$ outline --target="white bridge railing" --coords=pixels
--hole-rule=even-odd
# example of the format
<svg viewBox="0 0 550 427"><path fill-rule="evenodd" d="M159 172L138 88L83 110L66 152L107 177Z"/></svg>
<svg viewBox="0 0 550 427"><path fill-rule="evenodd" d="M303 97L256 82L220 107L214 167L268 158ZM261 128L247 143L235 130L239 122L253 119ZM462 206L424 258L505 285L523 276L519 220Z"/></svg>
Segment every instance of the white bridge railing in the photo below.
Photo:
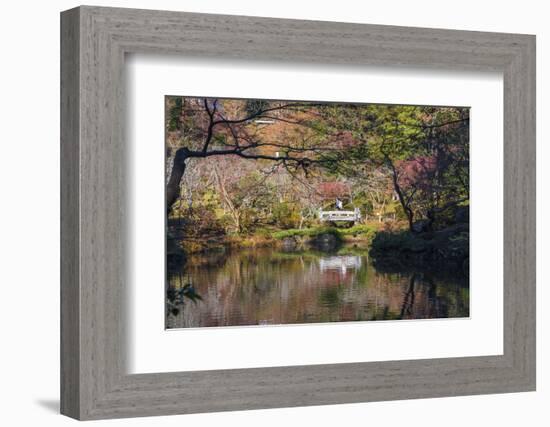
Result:
<svg viewBox="0 0 550 427"><path fill-rule="evenodd" d="M352 211L337 210L335 211L327 211L319 210L319 219L322 221L360 221L361 217L360 209L356 208Z"/></svg>

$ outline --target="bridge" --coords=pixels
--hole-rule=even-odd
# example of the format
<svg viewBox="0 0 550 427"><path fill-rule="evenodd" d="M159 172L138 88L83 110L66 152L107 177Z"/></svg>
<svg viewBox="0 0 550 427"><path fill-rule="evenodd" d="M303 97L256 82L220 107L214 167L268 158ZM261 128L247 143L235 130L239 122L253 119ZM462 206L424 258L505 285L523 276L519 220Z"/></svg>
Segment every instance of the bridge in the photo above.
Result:
<svg viewBox="0 0 550 427"><path fill-rule="evenodd" d="M361 213L359 208L356 208L352 211L337 210L335 211L323 211L321 208L319 211L319 217L320 221L328 221L333 222L342 221L353 222L361 220Z"/></svg>

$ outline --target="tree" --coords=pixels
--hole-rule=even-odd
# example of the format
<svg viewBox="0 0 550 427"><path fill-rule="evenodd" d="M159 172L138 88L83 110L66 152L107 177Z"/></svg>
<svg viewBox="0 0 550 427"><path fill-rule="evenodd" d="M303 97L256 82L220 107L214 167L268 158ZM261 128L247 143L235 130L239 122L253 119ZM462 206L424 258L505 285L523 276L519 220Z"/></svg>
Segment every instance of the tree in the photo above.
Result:
<svg viewBox="0 0 550 427"><path fill-rule="evenodd" d="M344 127L354 142L334 160L331 166L334 173L364 181L373 170L381 171L388 170L393 190L408 221L410 230L414 230L414 224L417 218L428 218L430 226L435 220L435 216L441 212L442 207L455 205L468 198L468 130L469 112L467 108L378 105L359 105L349 109L343 114L339 114L334 110L327 110L325 120L332 126L338 128Z"/></svg>
<svg viewBox="0 0 550 427"><path fill-rule="evenodd" d="M468 199L469 178L468 109L464 108L298 102L168 97L166 108L167 146L167 211L201 203L202 208L207 207L218 222L223 214L227 231L243 232L261 224L286 228L311 223L324 198L322 187L327 184L343 186L355 206L371 213L380 220L389 212L403 212L412 231L418 221L434 226L457 205Z"/></svg>
<svg viewBox="0 0 550 427"><path fill-rule="evenodd" d="M253 104L236 101L201 98L191 98L184 102L169 98L167 128L178 133L177 138L180 142L180 146L175 148L169 170L170 172L166 187L166 208L169 213L180 195L180 188L185 171L188 159L231 155L246 159L271 161L281 165L292 175L301 171L307 174L309 169L330 160L322 154L331 150L323 146L325 135L315 128L313 121L308 119L306 111L315 107L324 108L323 104L291 102L262 102ZM264 129L255 123L280 121L300 129L301 138L295 138L291 141L271 141L264 137Z"/></svg>

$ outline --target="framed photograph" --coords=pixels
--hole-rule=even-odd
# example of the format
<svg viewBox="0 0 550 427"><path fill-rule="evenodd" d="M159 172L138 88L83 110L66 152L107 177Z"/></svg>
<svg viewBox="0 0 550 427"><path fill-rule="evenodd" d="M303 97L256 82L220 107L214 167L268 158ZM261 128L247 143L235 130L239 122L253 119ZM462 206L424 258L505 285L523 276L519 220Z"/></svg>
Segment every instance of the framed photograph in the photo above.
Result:
<svg viewBox="0 0 550 427"><path fill-rule="evenodd" d="M351 104L259 99L224 99L200 97L166 96L166 151L167 267L166 328L178 328L469 317L469 108L401 105Z"/></svg>
<svg viewBox="0 0 550 427"><path fill-rule="evenodd" d="M61 413L81 420L344 403L535 390L535 36L368 25L81 6L61 14L61 248Z"/></svg>

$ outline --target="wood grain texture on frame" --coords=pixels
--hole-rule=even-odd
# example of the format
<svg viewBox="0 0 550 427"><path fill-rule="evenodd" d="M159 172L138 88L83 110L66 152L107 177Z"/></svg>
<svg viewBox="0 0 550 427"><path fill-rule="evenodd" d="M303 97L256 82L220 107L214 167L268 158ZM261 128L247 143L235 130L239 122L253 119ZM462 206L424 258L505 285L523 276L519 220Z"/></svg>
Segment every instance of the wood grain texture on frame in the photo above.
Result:
<svg viewBox="0 0 550 427"><path fill-rule="evenodd" d="M61 412L78 420L206 412L524 391L535 390L535 36L477 32L155 11L82 6L62 13L61 18L61 365ZM128 228L125 222L127 177L127 148L124 134L125 110L124 58L127 53L172 54L204 58L277 60L303 64L379 65L503 72L504 84L504 355L473 357L149 374L127 374L125 367L126 334L124 298L129 274L127 260Z"/></svg>

